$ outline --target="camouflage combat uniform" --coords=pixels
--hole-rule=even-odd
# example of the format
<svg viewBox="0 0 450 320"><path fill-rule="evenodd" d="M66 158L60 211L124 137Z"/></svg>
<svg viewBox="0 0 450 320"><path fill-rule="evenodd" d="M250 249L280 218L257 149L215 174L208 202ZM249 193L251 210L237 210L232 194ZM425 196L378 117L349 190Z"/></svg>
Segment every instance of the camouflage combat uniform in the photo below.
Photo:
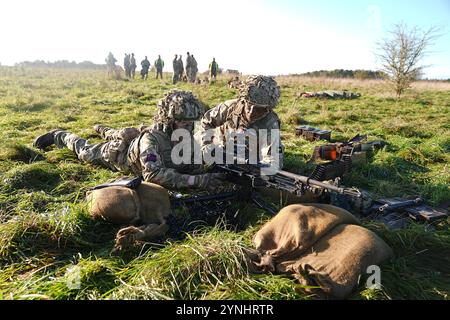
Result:
<svg viewBox="0 0 450 320"><path fill-rule="evenodd" d="M334 90L326 90L328 91L310 92L303 92L299 95L302 97L308 98L313 97L331 99L353 99L358 98L362 95L359 93L350 92L346 90L342 91Z"/></svg>
<svg viewBox="0 0 450 320"><path fill-rule="evenodd" d="M157 60L156 59L154 66L155 64L156 74L156 78L157 80L159 75L162 80L163 76L163 72L164 62L161 58L160 55Z"/></svg>
<svg viewBox="0 0 450 320"><path fill-rule="evenodd" d="M210 76L211 81L214 77L215 80L217 76L217 74L219 67L214 58L210 65L209 64Z"/></svg>
<svg viewBox="0 0 450 320"><path fill-rule="evenodd" d="M132 53L130 59L130 74L131 78L133 78L134 80L135 74L135 70L137 66L136 61L134 54L135 53Z"/></svg>
<svg viewBox="0 0 450 320"><path fill-rule="evenodd" d="M130 56L129 54L125 54L124 60L124 64L125 76L128 78L132 77L131 76L131 63Z"/></svg>
<svg viewBox="0 0 450 320"><path fill-rule="evenodd" d="M195 83L196 81L197 74L198 70L198 65L196 60L192 54L191 56L191 61L190 76L189 78L190 82Z"/></svg>
<svg viewBox="0 0 450 320"><path fill-rule="evenodd" d="M179 69L177 55L175 55L175 57L173 61L172 60L173 66L173 74L172 83L175 84L180 80L179 78L179 74L178 67Z"/></svg>
<svg viewBox="0 0 450 320"><path fill-rule="evenodd" d="M145 59L142 61L141 62L142 69L141 70L141 78L145 80L147 79L148 73L150 67L150 63L147 58L146 56Z"/></svg>
<svg viewBox="0 0 450 320"><path fill-rule="evenodd" d="M191 74L192 63L192 59L190 55L189 54L188 52L187 55L185 69L185 73L189 80L190 80Z"/></svg>
<svg viewBox="0 0 450 320"><path fill-rule="evenodd" d="M177 67L178 75L179 79L182 79L184 72L184 65L182 60L182 56L180 55L178 60L177 63Z"/></svg>
<svg viewBox="0 0 450 320"><path fill-rule="evenodd" d="M204 108L191 92L174 90L167 94L158 104L158 112L155 125L151 128L127 128L116 130L99 126L96 129L107 142L95 144L89 144L87 140L67 131L61 130L52 131L54 142L59 148L66 147L76 153L79 159L91 163L102 165L112 170L142 176L145 181L156 183L168 188L176 189L193 187L207 189L214 188L217 183L214 179L218 178L218 174L210 173L200 174L202 167L198 165L177 165L172 162L171 153L173 146L171 139L171 128L174 120L184 120L193 121L203 116ZM35 146L43 149L47 146L36 143L41 136L36 139Z"/></svg>
<svg viewBox="0 0 450 320"><path fill-rule="evenodd" d="M279 88L276 83L272 78L263 76L250 76L243 84L240 88L239 98L226 101L207 111L203 117L201 123L202 127L200 131L196 136L197 141L201 144L203 153L209 153L214 146L212 142L208 141L203 138L207 130L219 130L222 135L230 130L236 132L254 129L258 135L258 129L267 129L267 141L263 140L258 142L260 147L258 161L265 163L271 163L274 159L272 154L271 133L271 129L275 129L280 130L280 119L272 109L277 105L280 94ZM243 115L245 106L249 102L256 105L265 106L267 111L260 117L251 121L247 120ZM283 159L283 146L279 140L279 151L280 156L279 161L280 167L282 167Z"/></svg>

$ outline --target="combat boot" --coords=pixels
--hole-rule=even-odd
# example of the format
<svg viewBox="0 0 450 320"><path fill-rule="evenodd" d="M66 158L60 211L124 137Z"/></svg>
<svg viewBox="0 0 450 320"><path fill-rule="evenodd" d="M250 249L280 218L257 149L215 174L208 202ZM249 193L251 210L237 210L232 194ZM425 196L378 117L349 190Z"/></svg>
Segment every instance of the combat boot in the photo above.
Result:
<svg viewBox="0 0 450 320"><path fill-rule="evenodd" d="M33 146L42 150L49 146L50 146L55 143L54 136L54 134L55 132L61 130L59 129L55 129L51 131L36 138L34 142L33 141Z"/></svg>
<svg viewBox="0 0 450 320"><path fill-rule="evenodd" d="M111 129L102 125L96 124L93 128L99 135L103 136L103 135L105 131Z"/></svg>

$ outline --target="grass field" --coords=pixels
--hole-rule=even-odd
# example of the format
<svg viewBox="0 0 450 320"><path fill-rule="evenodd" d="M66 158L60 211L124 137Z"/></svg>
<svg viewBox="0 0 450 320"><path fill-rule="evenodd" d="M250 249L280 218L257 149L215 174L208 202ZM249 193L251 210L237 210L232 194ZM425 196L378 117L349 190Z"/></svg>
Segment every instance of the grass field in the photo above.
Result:
<svg viewBox="0 0 450 320"><path fill-rule="evenodd" d="M90 219L85 206L84 196L90 187L121 175L98 167L80 163L70 151L58 148L43 154L30 146L35 137L53 128L62 127L94 141L99 141L91 126L98 123L114 127L135 126L141 123L151 123L157 101L172 85L168 73L163 80L110 81L102 71L19 69L2 67L0 73L0 295L1 299L311 299L294 280L282 276L249 274L242 264L244 246L250 245L252 235L270 216L244 203L240 209L246 213L244 227L235 232L220 225L203 227L181 239L169 239L165 242L139 245L126 253L112 254L114 236L119 227ZM294 136L294 127L298 124L306 124L332 130L334 139L348 139L359 133L367 133L371 139L384 139L389 145L372 156L367 164L356 168L343 181L344 185L362 188L381 196L419 195L435 206L447 205L450 198L450 82L417 82L398 102L383 81L368 81L279 77L282 94L277 111L282 121L282 136L286 151L285 168L293 172L307 174L312 169L306 163L315 144ZM382 266L382 290L365 290L363 278L351 299L449 299L450 283L450 220L432 226L413 224L402 230L391 231L379 224L366 222L365 225L382 237L394 250L396 257ZM209 107L236 96L236 92L226 87L226 79L211 85L176 84L178 88L191 90ZM351 101L304 99L296 97L299 92L325 89L348 89L362 93L362 98ZM81 289L67 287L75 264L81 273Z"/></svg>

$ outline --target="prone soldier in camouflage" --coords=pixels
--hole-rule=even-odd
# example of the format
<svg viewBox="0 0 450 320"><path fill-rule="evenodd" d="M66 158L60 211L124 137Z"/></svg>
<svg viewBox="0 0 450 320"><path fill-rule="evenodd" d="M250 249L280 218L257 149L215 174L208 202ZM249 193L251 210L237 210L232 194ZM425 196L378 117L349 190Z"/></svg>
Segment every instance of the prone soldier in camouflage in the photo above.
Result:
<svg viewBox="0 0 450 320"><path fill-rule="evenodd" d="M346 90L341 91L335 90L326 90L328 91L310 92L302 92L299 97L306 98L316 98L335 99L353 99L358 98L362 95L359 93L350 92Z"/></svg>
<svg viewBox="0 0 450 320"><path fill-rule="evenodd" d="M226 101L207 111L203 117L201 122L202 130L195 136L201 145L203 154L208 153L217 146L211 141L205 140L205 135L208 130L219 130L221 136L226 137L226 132L248 131L248 129L254 129L258 136L259 129L267 129L267 141L259 141L260 152L260 157L259 162L268 164L275 163L275 153L279 154L279 167L282 168L283 158L283 146L279 140L279 150L272 150L271 137L271 130L276 129L279 133L280 127L280 119L274 111L280 96L280 90L275 80L271 77L257 75L259 76L249 76L242 84L239 89L239 98Z"/></svg>
<svg viewBox="0 0 450 320"><path fill-rule="evenodd" d="M166 94L162 100L157 104L158 110L154 124L151 128L145 127L141 129L127 128L116 130L97 125L93 128L108 142L89 144L87 140L67 131L56 129L38 137L33 144L36 148L44 149L53 144L60 148L66 147L74 152L80 160L104 166L112 170L127 173L133 173L140 176L146 181L158 184L169 189L194 188L213 190L221 184L223 175L219 173L202 173L202 167L198 165L181 164L177 165L172 161L171 152L176 143L170 141L173 130L181 128L188 130L192 133L194 121L199 120L204 112L204 106L188 91L172 90Z"/></svg>

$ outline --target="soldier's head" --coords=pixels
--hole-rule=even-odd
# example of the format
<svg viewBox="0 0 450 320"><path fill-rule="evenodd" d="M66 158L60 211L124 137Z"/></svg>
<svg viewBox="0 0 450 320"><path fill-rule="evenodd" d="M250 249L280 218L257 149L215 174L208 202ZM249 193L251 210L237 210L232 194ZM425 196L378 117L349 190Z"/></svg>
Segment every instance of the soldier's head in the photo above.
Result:
<svg viewBox="0 0 450 320"><path fill-rule="evenodd" d="M132 53L131 54L134 58L134 53Z"/></svg>
<svg viewBox="0 0 450 320"><path fill-rule="evenodd" d="M169 132L175 129L183 128L192 132L193 128L194 122L200 119L203 115L205 110L203 104L189 91L185 91L174 89L165 94L163 98L158 102L157 107L158 109L155 118L155 123L159 130Z"/></svg>
<svg viewBox="0 0 450 320"><path fill-rule="evenodd" d="M263 117L276 107L280 96L280 89L275 80L271 77L258 75L259 76L250 76L245 80L242 83L239 88L239 99L244 103L244 113L248 120L251 122L255 121Z"/></svg>

